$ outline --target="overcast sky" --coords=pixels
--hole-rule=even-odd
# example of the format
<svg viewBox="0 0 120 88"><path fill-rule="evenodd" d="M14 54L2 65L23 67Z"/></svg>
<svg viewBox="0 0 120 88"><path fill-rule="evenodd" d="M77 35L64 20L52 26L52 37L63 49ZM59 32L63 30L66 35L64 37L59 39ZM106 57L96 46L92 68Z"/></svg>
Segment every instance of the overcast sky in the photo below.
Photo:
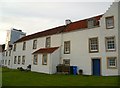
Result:
<svg viewBox="0 0 120 88"><path fill-rule="evenodd" d="M102 14L108 9L114 0L49 0L49 3L48 0L10 0L1 0L0 3L0 40L0 44L6 43L5 42L6 38L6 30L10 30L12 28L20 29L27 33L28 34L30 34L44 30L62 25L64 25L66 19L70 19L72 22L76 21L90 17Z"/></svg>

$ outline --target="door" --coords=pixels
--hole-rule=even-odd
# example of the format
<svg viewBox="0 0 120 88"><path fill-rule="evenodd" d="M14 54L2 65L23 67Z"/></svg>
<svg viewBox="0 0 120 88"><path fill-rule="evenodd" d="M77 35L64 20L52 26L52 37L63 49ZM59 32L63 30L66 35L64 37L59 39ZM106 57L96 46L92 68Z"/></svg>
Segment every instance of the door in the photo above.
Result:
<svg viewBox="0 0 120 88"><path fill-rule="evenodd" d="M92 74L98 76L100 76L101 71L99 70L101 69L100 66L100 59L92 59Z"/></svg>

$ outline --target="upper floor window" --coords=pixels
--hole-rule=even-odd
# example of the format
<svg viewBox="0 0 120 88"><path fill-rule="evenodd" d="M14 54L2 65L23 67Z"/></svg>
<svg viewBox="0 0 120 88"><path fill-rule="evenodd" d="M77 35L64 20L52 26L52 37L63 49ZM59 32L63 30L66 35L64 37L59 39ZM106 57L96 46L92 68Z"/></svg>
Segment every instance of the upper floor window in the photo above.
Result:
<svg viewBox="0 0 120 88"><path fill-rule="evenodd" d="M22 65L26 64L25 63L25 56L22 56Z"/></svg>
<svg viewBox="0 0 120 88"><path fill-rule="evenodd" d="M9 50L9 56L11 56L11 50Z"/></svg>
<svg viewBox="0 0 120 88"><path fill-rule="evenodd" d="M37 40L33 40L33 49L36 49L37 47Z"/></svg>
<svg viewBox="0 0 120 88"><path fill-rule="evenodd" d="M6 51L6 57L8 55L8 51Z"/></svg>
<svg viewBox="0 0 120 88"><path fill-rule="evenodd" d="M16 44L14 44L13 52L14 51L16 51Z"/></svg>
<svg viewBox="0 0 120 88"><path fill-rule="evenodd" d="M8 62L8 65L10 65L10 59Z"/></svg>
<svg viewBox="0 0 120 88"><path fill-rule="evenodd" d="M107 64L108 62L107 67L110 68L116 68L117 66L117 58L115 57L108 57L107 60Z"/></svg>
<svg viewBox="0 0 120 88"><path fill-rule="evenodd" d="M23 42L23 50L27 49L26 48L26 42Z"/></svg>
<svg viewBox="0 0 120 88"><path fill-rule="evenodd" d="M42 65L47 65L47 54L43 54L42 63Z"/></svg>
<svg viewBox="0 0 120 88"><path fill-rule="evenodd" d="M38 64L38 55L34 55L33 58L33 64L36 65Z"/></svg>
<svg viewBox="0 0 120 88"><path fill-rule="evenodd" d="M107 51L111 51L115 50L115 37L106 37L106 49Z"/></svg>
<svg viewBox="0 0 120 88"><path fill-rule="evenodd" d="M64 54L70 54L70 41L65 41L64 44Z"/></svg>
<svg viewBox="0 0 120 88"><path fill-rule="evenodd" d="M89 50L90 54L92 52L98 52L98 46L99 48L98 43L98 38L90 38L89 41Z"/></svg>
<svg viewBox="0 0 120 88"><path fill-rule="evenodd" d="M108 17L106 17L106 28L109 29L114 28L114 17L112 16Z"/></svg>
<svg viewBox="0 0 120 88"><path fill-rule="evenodd" d="M51 43L51 37L47 37L46 40L46 47L50 47Z"/></svg>
<svg viewBox="0 0 120 88"><path fill-rule="evenodd" d="M21 60L21 56L18 56L18 64L20 64Z"/></svg>
<svg viewBox="0 0 120 88"><path fill-rule="evenodd" d="M5 60L5 65L7 65L7 60Z"/></svg>

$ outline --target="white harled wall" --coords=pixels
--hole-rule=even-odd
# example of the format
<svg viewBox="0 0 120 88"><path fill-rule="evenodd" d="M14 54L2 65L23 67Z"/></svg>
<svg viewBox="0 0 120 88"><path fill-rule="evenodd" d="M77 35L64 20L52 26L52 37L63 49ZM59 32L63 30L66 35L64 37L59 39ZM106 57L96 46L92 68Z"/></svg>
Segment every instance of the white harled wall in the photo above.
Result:
<svg viewBox="0 0 120 88"><path fill-rule="evenodd" d="M95 27L97 28L79 30L68 32L61 34L56 34L48 36L37 38L37 49L34 50L33 47L33 40L35 40L36 39L28 40L26 42L26 50L22 51L23 42L17 43L17 47L15 53L13 50L13 56L9 57L10 58L4 57L4 59L11 59L11 67L16 69L18 67L22 67L26 69L26 68L30 63L32 66L31 70L33 71L47 73L51 74L56 72L56 68L55 70L57 64L62 63L63 59L70 59L70 65L73 66L73 65L78 66L78 70L81 69L83 69L83 74L90 75L92 74L92 71L91 58L101 58L101 75L106 76L114 75L118 75L118 68L119 70L119 75L120 73L120 54L119 56L120 50L120 45L119 47L120 41L120 25L119 20L120 22L120 17L117 16L120 15L120 1L119 4L119 10L118 7L118 3L115 2L106 12L102 17L100 20L100 27ZM53 53L52 54L48 54L48 62L49 62L47 66L43 65L42 64L42 54L39 54L38 57L38 65L33 65L33 57L32 53L37 50L41 48L45 48L46 37L51 37L51 47L61 47ZM106 52L105 45L105 37L109 37L110 36L115 36L116 40L115 39L116 45L116 51L114 52ZM97 53L89 53L89 38L93 38L94 37L98 37L99 43L99 52ZM117 57L117 69L108 69L107 66L107 57L111 57L109 56L113 56ZM107 16L114 16L114 23L115 25L113 29L106 29L105 17L109 17ZM21 61L24 54L25 56L25 65L22 65L14 64L14 56L17 56L17 60L19 55L20 57L21 55ZM64 41L70 41L71 44L70 51L71 49L70 54L64 54ZM118 36L119 34L119 38Z"/></svg>

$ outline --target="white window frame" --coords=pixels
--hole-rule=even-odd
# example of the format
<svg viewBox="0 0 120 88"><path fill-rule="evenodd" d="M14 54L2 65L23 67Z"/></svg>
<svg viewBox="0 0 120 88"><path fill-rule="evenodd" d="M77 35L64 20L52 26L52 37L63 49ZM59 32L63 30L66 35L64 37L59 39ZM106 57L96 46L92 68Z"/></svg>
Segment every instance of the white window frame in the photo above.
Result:
<svg viewBox="0 0 120 88"><path fill-rule="evenodd" d="M70 59L63 59L63 64L66 65L70 65ZM66 64L66 62L67 62L67 63Z"/></svg>
<svg viewBox="0 0 120 88"><path fill-rule="evenodd" d="M98 37L93 37L95 38L89 38L89 52L92 53L100 51L99 50L99 44Z"/></svg>
<svg viewBox="0 0 120 88"><path fill-rule="evenodd" d="M22 56L22 65L25 65L25 56Z"/></svg>
<svg viewBox="0 0 120 88"><path fill-rule="evenodd" d="M116 42L115 44L116 40L115 42L115 36L110 36L112 37L107 37L105 38L106 46L106 51L115 51L116 49ZM114 44L114 48L110 48L110 44L108 44L108 40L109 42L113 42L109 40L112 38L113 38ZM112 45L113 45L113 44L112 43Z"/></svg>
<svg viewBox="0 0 120 88"><path fill-rule="evenodd" d="M70 41L64 41L64 54L70 54L70 45L71 47Z"/></svg>
<svg viewBox="0 0 120 88"><path fill-rule="evenodd" d="M106 29L110 29L114 28L114 16L108 16L110 17L106 17Z"/></svg>
<svg viewBox="0 0 120 88"><path fill-rule="evenodd" d="M22 63L21 62L21 56L18 56L18 64Z"/></svg>
<svg viewBox="0 0 120 88"><path fill-rule="evenodd" d="M26 50L26 42L23 42L23 50Z"/></svg>
<svg viewBox="0 0 120 88"><path fill-rule="evenodd" d="M46 40L46 46L48 49L51 45L51 37L47 37Z"/></svg>
<svg viewBox="0 0 120 88"><path fill-rule="evenodd" d="M107 68L117 68L117 57L107 57ZM113 61L114 58L114 63ZM111 61L110 62L110 60L111 60Z"/></svg>
<svg viewBox="0 0 120 88"><path fill-rule="evenodd" d="M33 40L33 49L36 49L37 47L37 39Z"/></svg>
<svg viewBox="0 0 120 88"><path fill-rule="evenodd" d="M48 55L49 54L43 54L42 57L42 65L47 65ZM46 59L46 60L45 61L45 59Z"/></svg>
<svg viewBox="0 0 120 88"><path fill-rule="evenodd" d="M34 54L36 55L33 55L33 65L37 65L38 63L38 55Z"/></svg>
<svg viewBox="0 0 120 88"><path fill-rule="evenodd" d="M14 56L14 64L17 64L17 56Z"/></svg>

